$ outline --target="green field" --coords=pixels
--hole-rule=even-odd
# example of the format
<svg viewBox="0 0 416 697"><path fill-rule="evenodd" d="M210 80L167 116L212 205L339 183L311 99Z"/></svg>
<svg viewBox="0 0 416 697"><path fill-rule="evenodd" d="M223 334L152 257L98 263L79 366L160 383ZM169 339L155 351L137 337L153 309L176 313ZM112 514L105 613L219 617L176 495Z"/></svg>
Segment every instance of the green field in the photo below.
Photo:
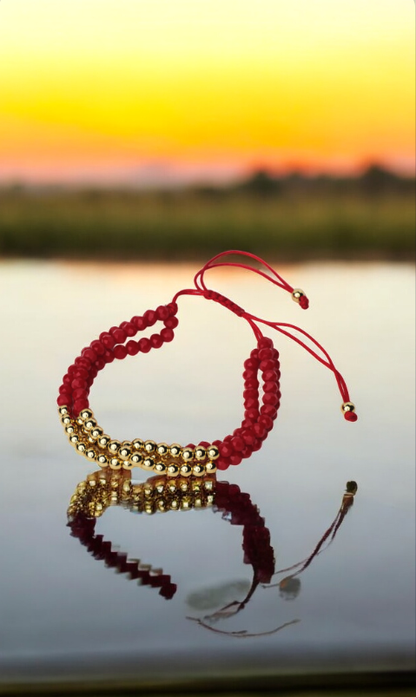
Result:
<svg viewBox="0 0 416 697"><path fill-rule="evenodd" d="M90 190L68 191L62 190L37 192L18 188L0 191L0 257L19 257L136 260L184 260L206 258L224 249L238 248L285 260L322 259L386 259L409 260L414 258L415 210L413 191L389 191L371 195L353 191L288 190L266 195L244 190L193 190L174 192L94 191Z"/></svg>

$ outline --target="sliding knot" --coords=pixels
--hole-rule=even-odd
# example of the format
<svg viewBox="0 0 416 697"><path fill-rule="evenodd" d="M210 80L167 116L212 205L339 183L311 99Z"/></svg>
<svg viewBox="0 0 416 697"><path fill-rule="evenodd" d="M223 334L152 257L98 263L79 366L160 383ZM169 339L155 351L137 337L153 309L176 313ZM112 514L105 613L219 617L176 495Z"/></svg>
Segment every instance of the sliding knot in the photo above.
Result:
<svg viewBox="0 0 416 697"><path fill-rule="evenodd" d="M203 291L203 295L206 299L210 299L222 305L237 315L241 317L245 315L245 311L239 306L228 298L217 292L208 289Z"/></svg>

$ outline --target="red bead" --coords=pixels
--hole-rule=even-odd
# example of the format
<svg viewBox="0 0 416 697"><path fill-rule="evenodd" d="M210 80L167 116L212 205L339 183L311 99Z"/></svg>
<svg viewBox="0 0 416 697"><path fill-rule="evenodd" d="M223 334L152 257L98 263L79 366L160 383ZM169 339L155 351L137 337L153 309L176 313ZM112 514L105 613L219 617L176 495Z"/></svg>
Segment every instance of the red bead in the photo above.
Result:
<svg viewBox="0 0 416 697"><path fill-rule="evenodd" d="M219 447L219 449L221 457L226 458L227 458L234 453L233 449L230 443L228 442L223 442Z"/></svg>
<svg viewBox="0 0 416 697"><path fill-rule="evenodd" d="M147 326L146 322L142 316L136 316L131 319L131 323L136 327L138 331L143 331Z"/></svg>
<svg viewBox="0 0 416 697"><path fill-rule="evenodd" d="M68 406L70 402L71 401L72 401L68 394L69 393L63 393L58 397L57 402L58 406Z"/></svg>
<svg viewBox="0 0 416 697"><path fill-rule="evenodd" d="M63 377L63 384L66 385L70 385L72 381L73 377L71 375L67 374ZM79 376L77 375L76 375L77 377Z"/></svg>
<svg viewBox="0 0 416 697"><path fill-rule="evenodd" d="M72 383L71 386L70 386L66 384L62 384L59 388L59 394L65 393L69 393L71 390Z"/></svg>
<svg viewBox="0 0 416 697"><path fill-rule="evenodd" d="M279 402L279 396L276 394L271 392L263 395L263 403L276 406Z"/></svg>
<svg viewBox="0 0 416 697"><path fill-rule="evenodd" d="M269 432L273 427L273 419L269 416L265 415L261 415L259 419L258 423L262 424Z"/></svg>
<svg viewBox="0 0 416 697"><path fill-rule="evenodd" d="M85 368L86 370L90 369L92 364L90 360L84 357L79 356L75 359L74 364L77 366Z"/></svg>
<svg viewBox="0 0 416 697"><path fill-rule="evenodd" d="M143 316L146 322L147 327L151 327L155 324L157 320L157 316L155 311L151 310L147 310L144 314Z"/></svg>
<svg viewBox="0 0 416 697"><path fill-rule="evenodd" d="M245 444L242 438L237 436L232 438L231 443L232 446L235 451L240 451L244 449Z"/></svg>
<svg viewBox="0 0 416 697"><path fill-rule="evenodd" d="M269 370L274 370L276 366L275 367L275 363L273 360L269 358L269 359L262 360L259 365L260 370L263 372Z"/></svg>
<svg viewBox="0 0 416 697"><path fill-rule="evenodd" d="M157 306L156 313L158 320L166 320L169 316L170 315L168 307L162 305L158 307Z"/></svg>
<svg viewBox="0 0 416 697"><path fill-rule="evenodd" d="M242 437L244 441L246 444L251 446L254 442L256 438L254 433L251 429L247 429L243 431Z"/></svg>
<svg viewBox="0 0 416 697"><path fill-rule="evenodd" d="M172 302L167 305L169 312L172 316L177 314L178 310L178 307L176 302Z"/></svg>
<svg viewBox="0 0 416 697"><path fill-rule="evenodd" d="M81 399L85 399L87 396L87 390L85 389L76 389L75 391L74 389L72 396L73 400Z"/></svg>
<svg viewBox="0 0 416 697"><path fill-rule="evenodd" d="M265 360L270 359L274 356L273 355L272 349L268 348L264 348L260 350L259 351L258 356L260 360L261 361Z"/></svg>
<svg viewBox="0 0 416 697"><path fill-rule="evenodd" d="M257 394L258 392L259 383L257 379L251 378L252 379L245 380L245 388L248 389L255 389Z"/></svg>
<svg viewBox="0 0 416 697"><path fill-rule="evenodd" d="M238 428L237 428L233 431L232 438L236 437L237 436L241 436L243 431L244 430L240 427Z"/></svg>
<svg viewBox="0 0 416 697"><path fill-rule="evenodd" d="M261 406L260 413L263 415L267 415L271 417L273 419L276 417L277 413L276 407L270 404L265 404Z"/></svg>
<svg viewBox="0 0 416 697"><path fill-rule="evenodd" d="M125 331L127 337L131 337L136 335L137 331L137 329L133 324L133 323L126 321L125 321L121 323L119 328Z"/></svg>
<svg viewBox="0 0 416 697"><path fill-rule="evenodd" d="M256 403L256 408L250 408L245 410L245 418L252 420L253 422L257 421L258 415L258 408Z"/></svg>
<svg viewBox="0 0 416 697"><path fill-rule="evenodd" d="M174 337L174 333L172 329L167 327L166 327L161 330L161 331L160 335L163 341L164 342L168 342L172 341Z"/></svg>
<svg viewBox="0 0 416 697"><path fill-rule="evenodd" d="M229 467L230 463L230 462L229 458L225 458L221 457L216 460L216 465L218 470L225 470Z"/></svg>
<svg viewBox="0 0 416 697"><path fill-rule="evenodd" d="M157 334L152 334L150 338L150 340L152 347L157 349L161 347L163 343L163 340L161 335Z"/></svg>
<svg viewBox="0 0 416 697"><path fill-rule="evenodd" d="M94 350L97 355L97 356L101 356L104 354L105 348L102 343L99 340L95 340L91 342L90 347Z"/></svg>
<svg viewBox="0 0 416 697"><path fill-rule="evenodd" d="M261 449L262 445L262 441L260 439L256 439L255 443L251 446L251 447L252 452L255 452Z"/></svg>
<svg viewBox="0 0 416 697"><path fill-rule="evenodd" d="M258 342L258 347L259 349L266 348L273 348L273 342L271 338L267 337L262 337Z"/></svg>
<svg viewBox="0 0 416 697"><path fill-rule="evenodd" d="M258 359L258 356L259 352L257 348L256 348L252 350L250 354L250 358L254 359Z"/></svg>
<svg viewBox="0 0 416 697"><path fill-rule="evenodd" d="M257 379L257 370L251 369L247 369L243 372L243 376L244 380L248 380Z"/></svg>
<svg viewBox="0 0 416 697"><path fill-rule="evenodd" d="M103 369L106 363L106 362L103 357L99 357L95 362L95 366L98 371Z"/></svg>
<svg viewBox="0 0 416 697"><path fill-rule="evenodd" d="M229 459L230 459L230 464L234 466L236 466L240 464L242 460L242 457L239 455L231 455Z"/></svg>
<svg viewBox="0 0 416 697"><path fill-rule="evenodd" d="M244 362L244 366L245 370L254 370L256 374L257 373L258 363L258 361L251 358L249 358Z"/></svg>
<svg viewBox="0 0 416 697"><path fill-rule="evenodd" d="M124 330L119 327L113 327L110 329L110 333L113 337L115 339L116 343L123 343L126 339L126 334Z"/></svg>
<svg viewBox="0 0 416 697"><path fill-rule="evenodd" d="M248 429L248 431L252 427L254 422L253 420L249 418L245 418L242 423L242 425L241 425L243 430ZM257 411L256 413L256 418L257 416Z"/></svg>
<svg viewBox="0 0 416 697"><path fill-rule="evenodd" d="M179 322L177 318L178 317L168 317L164 322L165 327L172 329L176 328L178 326Z"/></svg>
<svg viewBox="0 0 416 697"><path fill-rule="evenodd" d="M151 344L149 340L145 338L141 338L138 343L139 349L140 352L145 353L149 352L151 349Z"/></svg>
<svg viewBox="0 0 416 697"><path fill-rule="evenodd" d="M267 370L262 373L262 377L265 382L272 381L276 382L277 380L277 372L274 370Z"/></svg>
<svg viewBox="0 0 416 697"><path fill-rule="evenodd" d="M244 400L244 404L246 411L252 409L256 408L258 405L258 399L252 397L248 397L248 398Z"/></svg>
<svg viewBox="0 0 416 697"><path fill-rule="evenodd" d="M89 374L87 370L83 368L78 368L74 373L74 378L78 378L87 379L89 376Z"/></svg>
<svg viewBox="0 0 416 697"><path fill-rule="evenodd" d="M253 430L257 437L261 439L265 437L267 432L265 426L259 423L255 423L253 427Z"/></svg>
<svg viewBox="0 0 416 697"><path fill-rule="evenodd" d="M132 355L136 355L139 351L139 347L138 342L133 340L129 340L126 345L126 349L128 354L134 356Z"/></svg>
<svg viewBox="0 0 416 697"><path fill-rule="evenodd" d="M258 400L258 390L254 389L255 388L251 388L249 389L245 389L243 393L243 396L244 400L250 399L250 398Z"/></svg>
<svg viewBox="0 0 416 697"><path fill-rule="evenodd" d="M127 354L127 350L125 346L123 345L116 345L113 351L115 359L120 359L120 360L125 358Z"/></svg>
<svg viewBox="0 0 416 697"><path fill-rule="evenodd" d="M114 347L115 343L115 341L113 337L110 333L106 332L104 332L100 334L99 338L101 342L106 349L110 349Z"/></svg>
<svg viewBox="0 0 416 697"><path fill-rule="evenodd" d="M73 410L75 415L78 415L80 411L89 407L89 404L88 399L84 398L86 399L80 399L75 401L73 406Z"/></svg>
<svg viewBox="0 0 416 697"><path fill-rule="evenodd" d="M112 351L108 349L105 352L104 357L104 361L105 359L106 363L110 363L114 361L114 356L113 351Z"/></svg>
<svg viewBox="0 0 416 697"><path fill-rule="evenodd" d="M279 384L274 381L266 381L263 385L263 392L266 393L277 393L279 390Z"/></svg>
<svg viewBox="0 0 416 697"><path fill-rule="evenodd" d="M240 453L240 454L243 459L248 457L251 455L252 451L250 447L246 444L244 448Z"/></svg>
<svg viewBox="0 0 416 697"><path fill-rule="evenodd" d="M91 348L89 347L82 350L82 356L91 361L91 363L94 363L98 357L97 353Z"/></svg>
<svg viewBox="0 0 416 697"><path fill-rule="evenodd" d="M75 378L72 382L71 385L73 389L82 388L86 388L87 386L87 381L83 379L79 378Z"/></svg>

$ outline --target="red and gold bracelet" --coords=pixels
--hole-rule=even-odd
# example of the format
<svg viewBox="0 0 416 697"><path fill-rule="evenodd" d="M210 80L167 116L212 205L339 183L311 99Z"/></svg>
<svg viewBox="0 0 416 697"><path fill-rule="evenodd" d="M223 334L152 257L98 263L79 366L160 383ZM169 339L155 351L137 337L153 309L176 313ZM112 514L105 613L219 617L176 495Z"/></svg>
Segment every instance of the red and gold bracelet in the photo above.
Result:
<svg viewBox="0 0 416 697"><path fill-rule="evenodd" d="M264 261L251 253L231 250L214 256L194 277L195 288L180 290L168 305L160 306L111 328L82 350L63 378L57 402L62 424L71 443L81 455L103 467L108 467L114 470L139 467L149 472L175 477L202 476L237 465L259 449L273 427L280 404L280 375L279 354L270 338L264 336L258 325L263 324L293 339L333 372L343 400L342 410L347 421L355 421L357 417L344 380L327 353L319 343L303 330L293 325L268 321L252 315L221 294L206 287L204 276L209 269L226 266L241 268L252 271L290 293L292 298L305 310L310 304L302 290L293 288ZM159 443L138 438L132 441L113 440L98 424L89 404L89 393L96 375L109 363L149 351L173 340L174 330L178 325L178 298L183 295L199 296L218 303L248 322L255 335L257 344L244 364L244 418L239 428L221 440L186 445ZM223 256L232 254L246 256L264 266L268 272L240 263L219 261ZM139 332L154 326L158 322L164 323L161 331L138 341L132 338ZM303 335L322 352L323 357L287 330L291 328ZM259 393L259 373L262 381L261 397Z"/></svg>

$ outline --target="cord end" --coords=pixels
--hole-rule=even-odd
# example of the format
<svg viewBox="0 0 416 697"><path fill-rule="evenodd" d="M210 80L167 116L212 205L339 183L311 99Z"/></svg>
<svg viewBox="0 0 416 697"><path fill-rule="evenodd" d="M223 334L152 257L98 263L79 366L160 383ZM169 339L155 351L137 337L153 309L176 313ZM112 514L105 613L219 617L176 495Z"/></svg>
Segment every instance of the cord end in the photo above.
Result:
<svg viewBox="0 0 416 697"><path fill-rule="evenodd" d="M296 288L292 291L291 296L292 294L292 299L299 304L302 309L307 309L309 306L309 301L303 290L299 288Z"/></svg>
<svg viewBox="0 0 416 697"><path fill-rule="evenodd" d="M344 402L341 407L341 409L344 415L344 418L348 421L353 422L357 421L358 417L355 411L355 405L351 402Z"/></svg>

